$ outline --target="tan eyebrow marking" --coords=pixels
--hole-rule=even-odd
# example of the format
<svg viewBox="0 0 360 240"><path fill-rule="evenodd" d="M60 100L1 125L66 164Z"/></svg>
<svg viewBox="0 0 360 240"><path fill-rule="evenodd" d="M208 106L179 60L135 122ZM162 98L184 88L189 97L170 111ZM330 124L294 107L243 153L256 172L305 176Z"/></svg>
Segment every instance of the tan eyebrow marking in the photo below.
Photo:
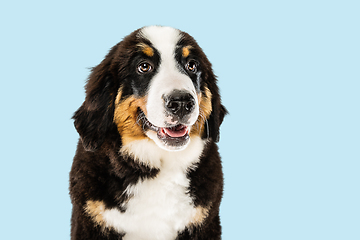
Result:
<svg viewBox="0 0 360 240"><path fill-rule="evenodd" d="M148 56L151 57L154 55L154 51L153 48L148 45L144 43L140 43L136 45L139 47L140 47L142 52Z"/></svg>
<svg viewBox="0 0 360 240"><path fill-rule="evenodd" d="M182 55L184 58L188 57L190 53L190 49L193 47L190 46L186 46L182 48Z"/></svg>

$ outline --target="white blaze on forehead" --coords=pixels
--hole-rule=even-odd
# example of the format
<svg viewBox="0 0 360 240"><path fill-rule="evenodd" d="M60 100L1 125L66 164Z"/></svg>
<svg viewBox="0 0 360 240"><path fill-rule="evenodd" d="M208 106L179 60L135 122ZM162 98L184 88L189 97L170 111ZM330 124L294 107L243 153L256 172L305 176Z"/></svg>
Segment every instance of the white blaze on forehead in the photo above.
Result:
<svg viewBox="0 0 360 240"><path fill-rule="evenodd" d="M150 83L148 91L147 108L147 117L150 122L159 127L164 127L166 120L163 97L169 94L174 90L183 90L192 94L196 102L195 110L190 118L190 124L193 124L196 120L198 116L198 105L195 88L192 81L189 76L179 70L179 63L176 61L175 56L176 47L182 36L179 30L169 27L152 26L150 27L146 27L141 30L140 35L150 41L153 46L160 54L160 64L158 67L156 75L153 78Z"/></svg>
<svg viewBox="0 0 360 240"><path fill-rule="evenodd" d="M143 37L149 40L157 50L161 53L162 57L172 57L175 51L175 49L176 45L181 38L181 34L179 30L170 27L150 26L151 27L146 27L141 30L140 33Z"/></svg>

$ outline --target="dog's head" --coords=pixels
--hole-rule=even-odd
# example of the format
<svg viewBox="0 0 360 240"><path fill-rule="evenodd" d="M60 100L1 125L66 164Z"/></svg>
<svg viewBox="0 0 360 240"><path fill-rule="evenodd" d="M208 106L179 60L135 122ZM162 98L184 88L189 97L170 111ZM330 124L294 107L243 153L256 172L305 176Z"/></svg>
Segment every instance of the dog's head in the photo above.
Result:
<svg viewBox="0 0 360 240"><path fill-rule="evenodd" d="M191 36L176 29L168 27L151 26L137 30L115 45L101 63L93 69L86 86L86 98L83 104L74 115L75 126L81 137L84 147L88 150L93 151L100 147L106 138L115 133L120 136L123 145L142 139L152 139L160 148L172 151L185 149L193 137L210 138L218 142L219 134L219 128L226 111L221 102L215 76L210 63L202 50Z"/></svg>

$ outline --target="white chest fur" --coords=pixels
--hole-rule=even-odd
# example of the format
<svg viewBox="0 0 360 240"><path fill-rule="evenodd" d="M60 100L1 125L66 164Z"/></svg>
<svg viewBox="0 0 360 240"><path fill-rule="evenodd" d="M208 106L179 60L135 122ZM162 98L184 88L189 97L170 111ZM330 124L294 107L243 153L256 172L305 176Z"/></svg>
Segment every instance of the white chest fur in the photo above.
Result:
<svg viewBox="0 0 360 240"><path fill-rule="evenodd" d="M124 240L139 240L143 239L152 240L164 240L175 239L178 232L182 230L187 226L191 224L196 224L206 213L203 208L195 207L191 198L188 193L189 181L186 176L187 170L195 165L198 161L204 146L204 142L199 138L194 138L186 149L180 152L169 152L161 150L150 141L138 143L139 145L125 148L125 152L131 152L136 159L141 159L150 165L155 165L160 168L160 171L154 179L146 179L128 187L124 193L130 196L130 200L124 204L126 211L122 213L116 209L108 209L103 211L101 215L104 222L107 227L111 227L119 232L126 232ZM142 149L136 152L135 148Z"/></svg>

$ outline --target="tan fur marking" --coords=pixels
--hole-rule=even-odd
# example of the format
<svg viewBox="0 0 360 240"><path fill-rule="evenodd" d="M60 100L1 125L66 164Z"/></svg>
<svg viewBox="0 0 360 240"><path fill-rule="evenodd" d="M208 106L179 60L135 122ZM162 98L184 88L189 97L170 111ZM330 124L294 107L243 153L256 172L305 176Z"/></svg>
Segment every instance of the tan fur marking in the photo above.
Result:
<svg viewBox="0 0 360 240"><path fill-rule="evenodd" d="M188 57L190 53L190 49L193 47L190 46L185 46L187 47L183 47L182 51L182 55L184 58Z"/></svg>
<svg viewBox="0 0 360 240"><path fill-rule="evenodd" d="M136 98L132 96L129 97L124 100L121 100L121 96L122 92L120 89L116 98L115 104L114 121L122 138L123 146L135 140L138 140L146 138L146 136L143 131L141 124L137 120L138 115L137 111L139 107L146 115L146 98Z"/></svg>
<svg viewBox="0 0 360 240"><path fill-rule="evenodd" d="M94 201L90 200L86 202L85 211L85 212L91 216L94 222L100 226L104 228L106 224L106 223L103 218L102 214L103 214L105 210L105 206L103 202L101 201Z"/></svg>
<svg viewBox="0 0 360 240"><path fill-rule="evenodd" d="M133 95L124 100L121 100L121 96L122 92L120 89L116 98L115 104L114 121L122 138L123 146L133 141L138 140L146 139L147 137L144 133L141 125L137 120L138 115L137 110L139 108L146 114L146 98L135 98ZM212 105L211 103L212 95L209 89L205 86L205 93L198 94L199 106L200 112L199 116L197 120L193 126L189 136L196 135L201 136L205 128L206 121L209 117L212 111Z"/></svg>
<svg viewBox="0 0 360 240"><path fill-rule="evenodd" d="M205 123L206 121L209 117L212 111L212 102L211 104L212 95L210 91L206 86L205 88L205 94L201 94L201 92L198 96L199 102L199 109L200 111L199 116L197 120L192 128L190 135L199 135L201 136L205 128Z"/></svg>
<svg viewBox="0 0 360 240"><path fill-rule="evenodd" d="M195 213L192 217L190 224L196 226L201 225L206 218L208 217L209 211L209 207L206 208L199 206L195 208Z"/></svg>
<svg viewBox="0 0 360 240"><path fill-rule="evenodd" d="M144 43L140 43L136 46L140 47L142 52L148 56L151 57L154 55L154 51L153 48L152 48L146 44Z"/></svg>

